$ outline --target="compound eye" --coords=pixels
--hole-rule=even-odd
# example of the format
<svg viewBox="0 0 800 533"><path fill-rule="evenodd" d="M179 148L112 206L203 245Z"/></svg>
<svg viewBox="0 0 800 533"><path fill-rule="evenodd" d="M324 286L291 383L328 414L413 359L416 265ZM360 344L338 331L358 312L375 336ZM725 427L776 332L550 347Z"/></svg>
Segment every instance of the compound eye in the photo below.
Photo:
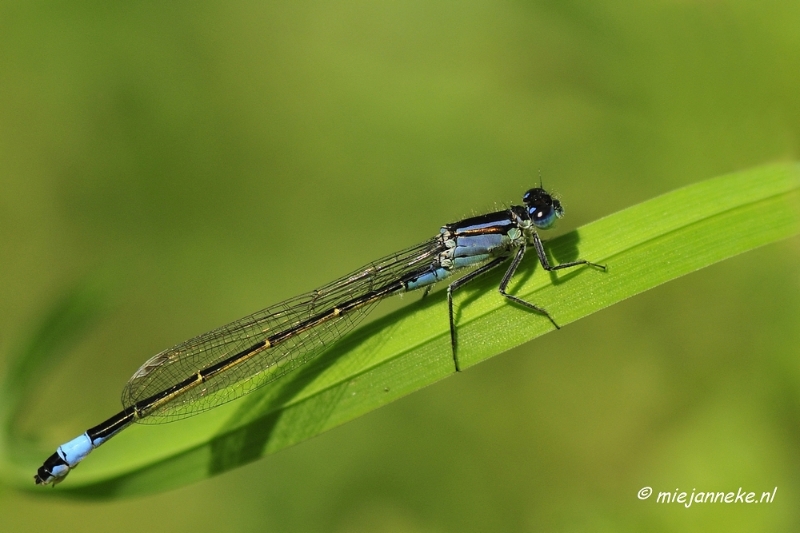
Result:
<svg viewBox="0 0 800 533"><path fill-rule="evenodd" d="M563 214L563 210L559 201L552 198L553 197L542 188L535 188L527 191L523 197L523 201L527 206L529 214L534 225L539 228L544 229L551 227L557 218Z"/></svg>
<svg viewBox="0 0 800 533"><path fill-rule="evenodd" d="M552 226L557 217L556 212L550 205L545 208L531 208L529 212L532 221L535 226L542 229L546 229Z"/></svg>
<svg viewBox="0 0 800 533"><path fill-rule="evenodd" d="M539 222L547 218L552 210L551 208L544 209L540 208L532 208L529 212L534 222Z"/></svg>

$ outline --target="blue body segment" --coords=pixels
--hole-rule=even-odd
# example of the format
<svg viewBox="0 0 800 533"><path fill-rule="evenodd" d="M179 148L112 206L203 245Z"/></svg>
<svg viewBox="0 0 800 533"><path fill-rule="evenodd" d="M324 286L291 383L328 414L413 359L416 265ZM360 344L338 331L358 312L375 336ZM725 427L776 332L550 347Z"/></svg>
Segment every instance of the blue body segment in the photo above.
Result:
<svg viewBox="0 0 800 533"><path fill-rule="evenodd" d="M498 249L505 251L509 242L509 238L505 235L495 234L489 234L487 235L465 236L457 236L455 240L456 244L454 255L457 259L459 257L488 256Z"/></svg>
<svg viewBox="0 0 800 533"><path fill-rule="evenodd" d="M431 285L446 278L451 275L450 271L444 268L438 268L422 274L416 278L407 282L406 286L406 290L414 290Z"/></svg>
<svg viewBox="0 0 800 533"><path fill-rule="evenodd" d="M456 232L455 245L453 256L453 267L460 268L474 266L487 261L497 256L505 254L509 249L511 241L510 237L504 233L494 233L470 235L470 231L484 230L488 227L492 229L504 230L505 226L496 222L492 225L478 224L461 228Z"/></svg>
<svg viewBox="0 0 800 533"><path fill-rule="evenodd" d="M509 235L516 227L506 211L473 218L457 224L443 227L441 232L445 249L440 256L438 262L425 271L406 281L405 288L409 291L429 286L451 276L454 270L478 265L496 257L506 254L512 246L512 240Z"/></svg>
<svg viewBox="0 0 800 533"><path fill-rule="evenodd" d="M504 235L489 235L469 236L456 237L456 242L455 257L470 256L484 254L489 254L494 250L500 248L504 248L509 239Z"/></svg>
<svg viewBox="0 0 800 533"><path fill-rule="evenodd" d="M93 450L94 446L87 433L83 433L82 435L62 445L58 449L58 453L61 457L71 468L81 461Z"/></svg>

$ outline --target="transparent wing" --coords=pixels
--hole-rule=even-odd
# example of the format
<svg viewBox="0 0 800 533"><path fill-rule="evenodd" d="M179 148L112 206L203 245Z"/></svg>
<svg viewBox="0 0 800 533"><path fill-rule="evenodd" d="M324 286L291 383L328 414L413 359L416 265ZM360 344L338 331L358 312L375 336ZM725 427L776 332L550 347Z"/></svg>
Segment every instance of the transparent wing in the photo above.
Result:
<svg viewBox="0 0 800 533"><path fill-rule="evenodd" d="M342 303L365 295L405 276L428 269L441 250L440 238L435 238L418 245L385 257L315 290L272 306L177 345L156 355L143 364L126 384L122 394L122 403L126 408L168 389L202 370L251 348L271 336L289 329ZM240 397L279 378L316 357L355 326L373 308L374 302L303 331L272 347L258 350L252 357L210 378L199 386L191 388L150 412L139 422L155 424L186 418Z"/></svg>

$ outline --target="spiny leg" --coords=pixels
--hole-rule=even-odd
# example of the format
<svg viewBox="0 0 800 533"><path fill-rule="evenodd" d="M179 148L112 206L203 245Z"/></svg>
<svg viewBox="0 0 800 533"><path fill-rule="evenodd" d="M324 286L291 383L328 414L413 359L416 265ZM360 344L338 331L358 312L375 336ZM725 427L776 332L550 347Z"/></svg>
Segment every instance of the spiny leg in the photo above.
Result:
<svg viewBox="0 0 800 533"><path fill-rule="evenodd" d="M506 289L513 275L521 262L526 250L526 246L522 245L518 250L511 264L505 274L498 289L501 295L517 303L526 307L547 317L555 327L556 329L560 329L560 327L546 310L531 303L514 296L507 293Z"/></svg>
<svg viewBox="0 0 800 533"><path fill-rule="evenodd" d="M586 260L580 260L562 263L554 266L550 264L545 252L543 244L540 238L536 232L533 232L533 243L539 260L543 268L547 271L552 271L583 265L587 265L606 271L607 267L606 266L590 262Z"/></svg>
<svg viewBox="0 0 800 533"><path fill-rule="evenodd" d="M546 316L558 330L560 327L551 316L547 310L507 293L506 289L513 275L521 262L526 250L526 246L522 245L519 249L511 264L505 274L500 284L499 291L503 296L519 304ZM537 233L533 231L533 243L539 260L543 268L547 271L553 271L583 265L588 265L606 271L606 266L590 262L586 260L579 260L560 264L554 266L550 264L545 252L543 244Z"/></svg>
<svg viewBox="0 0 800 533"><path fill-rule="evenodd" d="M504 262L509 257L505 256L497 258L464 276L455 281L448 286L447 293L449 316L451 342L451 346L456 373L460 371L460 367L457 356L457 343L454 316L453 307L453 291L461 287Z"/></svg>

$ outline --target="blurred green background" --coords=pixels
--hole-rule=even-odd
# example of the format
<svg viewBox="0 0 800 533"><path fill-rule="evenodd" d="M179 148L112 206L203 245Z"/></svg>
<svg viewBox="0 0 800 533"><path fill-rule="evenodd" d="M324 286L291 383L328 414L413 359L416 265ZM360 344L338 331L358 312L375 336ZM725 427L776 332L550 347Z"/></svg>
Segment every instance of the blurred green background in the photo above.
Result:
<svg viewBox="0 0 800 533"><path fill-rule="evenodd" d="M797 159L800 148L800 2L464 2L345 2L138 4L4 2L0 11L0 378L43 319L73 290L87 291L96 311L31 393L19 424L25 436L47 450L117 411L121 386L145 358L179 341L331 280L377 257L429 237L444 223L515 201L540 178L563 199L568 214L556 234L684 184L771 161ZM223 475L165 494L112 502L73 501L0 488L0 528L4 531L333 531L798 531L800 484L800 241L796 238L746 254L631 299L305 443ZM657 490L778 491L772 504L680 507L636 499L644 485Z"/></svg>

